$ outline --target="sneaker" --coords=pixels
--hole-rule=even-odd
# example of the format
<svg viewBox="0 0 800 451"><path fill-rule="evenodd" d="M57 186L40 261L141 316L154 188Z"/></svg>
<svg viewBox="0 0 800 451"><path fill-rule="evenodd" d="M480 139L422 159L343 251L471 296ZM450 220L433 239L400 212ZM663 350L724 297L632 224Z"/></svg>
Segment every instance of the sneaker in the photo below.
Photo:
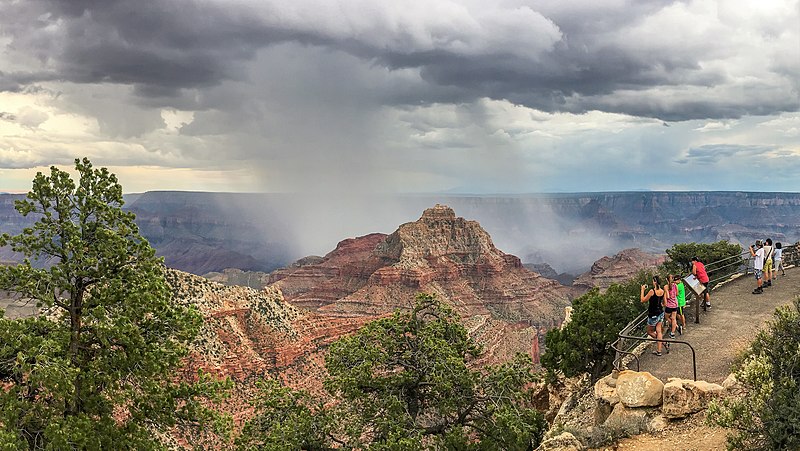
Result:
<svg viewBox="0 0 800 451"><path fill-rule="evenodd" d="M710 302L706 302L706 304L705 304L707 309L711 309L712 306Z"/></svg>
<svg viewBox="0 0 800 451"><path fill-rule="evenodd" d="M670 339L675 339L675 334L671 332L669 334Z"/></svg>
<svg viewBox="0 0 800 451"><path fill-rule="evenodd" d="M752 294L761 294L763 293L763 289L760 287L753 290Z"/></svg>
<svg viewBox="0 0 800 451"><path fill-rule="evenodd" d="M658 357L662 356L662 353L658 351L653 351L652 354L658 356Z"/></svg>

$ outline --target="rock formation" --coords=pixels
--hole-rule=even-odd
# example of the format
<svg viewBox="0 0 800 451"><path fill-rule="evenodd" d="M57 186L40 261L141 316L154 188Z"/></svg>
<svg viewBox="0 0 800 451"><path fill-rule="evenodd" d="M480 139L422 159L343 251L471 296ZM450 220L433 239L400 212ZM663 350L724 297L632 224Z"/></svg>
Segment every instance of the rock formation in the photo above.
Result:
<svg viewBox="0 0 800 451"><path fill-rule="evenodd" d="M236 383L230 397L223 405L224 410L232 415L238 425L253 412L248 402L255 393L255 382L261 378L275 379L290 387L307 390L312 393L321 393L325 374L324 351L331 342L362 327L367 319L321 317L315 313L302 311L287 303L278 289L270 287L260 290L245 287L225 286L194 275L174 270L167 270L167 281L172 289L174 301L197 307L204 320L198 336L191 345L190 354L180 376L190 380L201 370L219 377L231 377Z"/></svg>
<svg viewBox="0 0 800 451"><path fill-rule="evenodd" d="M289 303L328 318L371 318L413 305L416 294L423 292L434 294L455 308L473 337L487 348L486 359L490 361L505 361L518 352L526 352L538 361L540 336L563 320L563 311L576 291L524 268L517 257L503 253L495 247L488 233L476 222L457 217L451 208L439 204L426 210L418 221L403 224L391 235L373 234L342 241L335 249L320 260L314 260L271 273L272 286L280 289Z"/></svg>
<svg viewBox="0 0 800 451"><path fill-rule="evenodd" d="M594 263L589 271L581 275L573 282L574 286L584 289L598 288L604 290L614 283L624 283L641 270L652 269L665 261L666 255L657 255L645 252L638 249L626 249L611 257L604 257Z"/></svg>

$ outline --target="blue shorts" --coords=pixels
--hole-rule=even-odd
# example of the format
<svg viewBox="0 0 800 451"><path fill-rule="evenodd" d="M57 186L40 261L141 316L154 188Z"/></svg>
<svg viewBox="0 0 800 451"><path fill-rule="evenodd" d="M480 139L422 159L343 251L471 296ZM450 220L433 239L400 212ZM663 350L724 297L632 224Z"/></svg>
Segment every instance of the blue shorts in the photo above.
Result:
<svg viewBox="0 0 800 451"><path fill-rule="evenodd" d="M656 326L658 323L663 321L664 317L664 313L663 312L656 316L648 316L647 325L650 326Z"/></svg>
<svg viewBox="0 0 800 451"><path fill-rule="evenodd" d="M762 279L763 275L763 270L759 269L754 269L754 273L755 277L757 280Z"/></svg>

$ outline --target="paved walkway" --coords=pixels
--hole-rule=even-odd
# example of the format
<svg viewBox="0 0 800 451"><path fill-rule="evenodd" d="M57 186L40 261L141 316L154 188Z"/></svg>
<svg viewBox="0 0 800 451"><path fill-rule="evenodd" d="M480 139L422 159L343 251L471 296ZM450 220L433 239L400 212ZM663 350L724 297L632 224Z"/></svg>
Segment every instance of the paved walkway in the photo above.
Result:
<svg viewBox="0 0 800 451"><path fill-rule="evenodd" d="M697 360L697 379L720 384L730 373L731 364L773 316L773 312L778 306L790 304L800 293L800 269L792 267L786 270L786 276L777 278L771 287L764 289L764 293L760 295L751 294L756 282L752 274L743 276L716 289L711 292L712 309L706 312L700 311L700 324L695 324L694 303L687 311L687 328L681 336L676 333L676 339L687 341L695 348ZM676 343L671 346L671 352L658 357L650 353L656 348L653 342L640 358L640 370L650 372L666 383L668 377L692 378L692 365L691 352L688 346ZM635 362L631 362L629 368L636 369Z"/></svg>

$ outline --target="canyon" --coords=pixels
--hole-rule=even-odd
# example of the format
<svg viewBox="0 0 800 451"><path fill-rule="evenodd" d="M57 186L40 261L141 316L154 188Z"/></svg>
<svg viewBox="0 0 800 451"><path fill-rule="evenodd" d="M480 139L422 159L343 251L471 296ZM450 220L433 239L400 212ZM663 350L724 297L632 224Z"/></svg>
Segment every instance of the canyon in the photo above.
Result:
<svg viewBox="0 0 800 451"><path fill-rule="evenodd" d="M478 221L491 236L498 247L521 258L524 264L548 264L558 273L580 274L589 270L596 260L628 248L659 254L676 242L711 242L723 239L742 244L770 235L774 241L795 242L800 238L800 193L717 192L627 192L540 194L491 196L419 195L368 196L356 201L345 199L317 199L289 194L260 194L154 191L140 194L127 194L125 209L135 213L141 232L165 259L168 266L201 275L231 268L267 273L290 264L301 257L326 252L344 237L362 236L375 232L390 233L395 227L437 203L449 205L462 216ZM24 196L17 194L0 194L0 232L16 233L32 223L32 219L19 216L13 208L13 201ZM0 249L0 260L17 260L7 249Z"/></svg>
<svg viewBox="0 0 800 451"><path fill-rule="evenodd" d="M231 403L234 415L247 415L246 399L251 395L256 379L265 376L281 380L284 384L318 393L324 376L324 354L328 345L340 337L354 332L366 323L412 306L419 292L431 293L451 306L461 317L470 334L486 350L475 364L506 362L517 352L527 353L537 362L541 351L539 344L546 331L561 324L565 308L579 291L524 268L519 259L496 248L487 232L476 222L459 217L447 206L437 205L424 211L419 220L402 224L390 235L376 233L344 240L324 257L303 259L269 275L269 284L259 289L220 284L198 276L172 269L167 270L167 279L177 302L194 305L206 318L199 336L195 341L185 369L187 378L199 369L237 381L237 387Z"/></svg>

